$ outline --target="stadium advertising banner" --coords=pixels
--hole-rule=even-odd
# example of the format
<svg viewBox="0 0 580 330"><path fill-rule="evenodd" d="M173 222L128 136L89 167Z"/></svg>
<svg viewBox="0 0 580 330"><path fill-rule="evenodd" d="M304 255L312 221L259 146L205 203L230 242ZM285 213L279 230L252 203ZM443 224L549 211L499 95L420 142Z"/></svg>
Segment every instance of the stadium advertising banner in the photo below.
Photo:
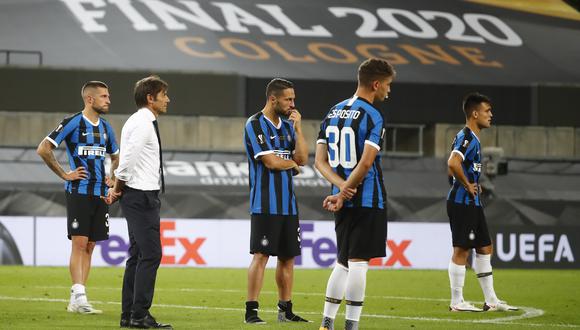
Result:
<svg viewBox="0 0 580 330"><path fill-rule="evenodd" d="M246 220L161 219L161 239L163 250L162 267L221 267L246 268L252 259L249 250L250 223ZM580 268L580 264L577 259L580 254L580 235L574 228L545 226L540 227L496 226L491 228L495 244L493 264L499 268ZM16 264L46 266L68 266L71 244L66 238L66 219L62 217L0 217L0 264ZM386 257L371 260L370 265L374 268L423 269L446 269L451 255L449 224L445 223L421 223L393 222L389 224L389 232L386 244ZM295 260L296 266L302 268L329 268L336 262L336 246L333 221L300 221L302 255ZM109 221L110 235L109 240L97 243L92 260L94 266L124 266L129 244L125 219L112 217ZM275 267L276 259L272 257L267 267Z"/></svg>
<svg viewBox="0 0 580 330"><path fill-rule="evenodd" d="M579 268L580 246L580 234L578 227L560 226L492 226L489 230L494 233L495 243L493 263L495 266L505 268Z"/></svg>
<svg viewBox="0 0 580 330"><path fill-rule="evenodd" d="M162 266L179 267L227 267L246 268L252 259L249 250L250 223L246 220L209 220L163 219L161 223L161 240L163 248ZM4 257L1 263L46 266L68 266L70 251L70 243L66 238L66 219L45 217L0 217L0 228L2 228L2 255L12 257ZM387 257L372 259L371 267L380 268L446 269L451 251L449 244L450 236L448 225L440 223L390 223L389 228L389 237L386 243ZM336 260L336 247L333 221L301 221L301 237L302 255L296 259L296 266L303 268L323 268L332 266ZM92 262L96 266L124 266L129 243L125 219L113 218L109 220L110 237L107 241L99 242L94 252ZM275 267L276 261L273 257L267 266Z"/></svg>
<svg viewBox="0 0 580 330"><path fill-rule="evenodd" d="M233 72L252 77L269 77L273 72L289 78L351 80L357 64L367 57L383 57L398 67L399 81L454 83L461 81L471 84L527 84L541 82L578 82L580 75L580 68L575 64L580 52L579 14L563 1L530 5L526 2L502 2L493 6L482 0L461 1L395 0L388 1L272 0L257 2L249 0L225 1L131 0L122 1L102 0L21 1L0 0L0 28L3 37L0 43L1 49L34 50L42 52L45 65L59 67L204 71L229 73Z"/></svg>

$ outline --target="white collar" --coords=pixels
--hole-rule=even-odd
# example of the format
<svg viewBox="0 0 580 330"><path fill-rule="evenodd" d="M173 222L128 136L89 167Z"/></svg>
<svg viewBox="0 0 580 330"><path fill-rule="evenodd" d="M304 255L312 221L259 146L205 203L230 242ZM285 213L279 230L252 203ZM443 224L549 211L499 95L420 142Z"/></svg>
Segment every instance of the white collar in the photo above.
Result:
<svg viewBox="0 0 580 330"><path fill-rule="evenodd" d="M138 109L138 112L145 113L146 118L152 121L156 120L156 118L152 111L149 109L145 107Z"/></svg>
<svg viewBox="0 0 580 330"><path fill-rule="evenodd" d="M270 122L276 129L280 129L282 124L282 118L279 118L279 122L278 125L275 125L264 113L264 118Z"/></svg>
<svg viewBox="0 0 580 330"><path fill-rule="evenodd" d="M96 124L92 122L89 118L84 115L84 112L82 115L84 119L90 123L91 125L96 127L99 126L100 122L100 116L97 120Z"/></svg>

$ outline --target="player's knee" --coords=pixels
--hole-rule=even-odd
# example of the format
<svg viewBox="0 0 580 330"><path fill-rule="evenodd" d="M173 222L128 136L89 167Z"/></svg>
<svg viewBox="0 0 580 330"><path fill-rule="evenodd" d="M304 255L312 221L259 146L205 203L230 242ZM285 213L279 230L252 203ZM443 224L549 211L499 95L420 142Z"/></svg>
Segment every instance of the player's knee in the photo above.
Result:
<svg viewBox="0 0 580 330"><path fill-rule="evenodd" d="M452 259L455 264L461 264L459 265L465 264L469 255L469 251L468 249L454 248L453 253Z"/></svg>
<svg viewBox="0 0 580 330"><path fill-rule="evenodd" d="M96 245L96 242L90 241L89 241L86 246L86 251L88 254L92 254Z"/></svg>
<svg viewBox="0 0 580 330"><path fill-rule="evenodd" d="M476 249L476 253L481 254L489 255L493 254L493 245L489 244L491 245L486 246Z"/></svg>
<svg viewBox="0 0 580 330"><path fill-rule="evenodd" d="M87 251L89 243L88 240L88 238L83 236L73 236L72 239L72 245L73 249L83 251Z"/></svg>
<svg viewBox="0 0 580 330"><path fill-rule="evenodd" d="M294 257L281 257L279 256L278 258L278 262L284 265L293 266L294 264Z"/></svg>
<svg viewBox="0 0 580 330"><path fill-rule="evenodd" d="M267 263L269 259L269 255L264 254L260 253L255 253L253 257L253 261L258 264L262 266L265 266Z"/></svg>

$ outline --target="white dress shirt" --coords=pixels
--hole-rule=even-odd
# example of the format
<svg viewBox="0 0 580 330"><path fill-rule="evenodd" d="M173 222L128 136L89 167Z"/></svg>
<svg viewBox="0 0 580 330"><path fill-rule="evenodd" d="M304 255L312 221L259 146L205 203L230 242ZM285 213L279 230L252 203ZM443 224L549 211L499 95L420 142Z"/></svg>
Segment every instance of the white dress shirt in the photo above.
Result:
<svg viewBox="0 0 580 330"><path fill-rule="evenodd" d="M128 118L122 129L121 138L121 147L119 164L115 172L116 177L125 182L127 186L135 189L147 191L160 190L160 164L159 145L153 122L156 119L153 113L147 108L141 108Z"/></svg>

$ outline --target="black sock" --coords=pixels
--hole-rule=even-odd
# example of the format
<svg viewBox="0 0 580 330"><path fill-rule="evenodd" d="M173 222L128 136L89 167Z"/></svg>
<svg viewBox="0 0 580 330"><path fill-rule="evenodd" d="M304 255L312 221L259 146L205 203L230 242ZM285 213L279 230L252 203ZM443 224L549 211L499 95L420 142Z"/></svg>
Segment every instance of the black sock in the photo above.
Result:
<svg viewBox="0 0 580 330"><path fill-rule="evenodd" d="M291 300L285 301L281 301L281 299L278 303L278 306L280 310L285 312L287 314L292 314L292 304Z"/></svg>
<svg viewBox="0 0 580 330"><path fill-rule="evenodd" d="M257 315L259 305L258 301L246 301L246 317L247 319L249 315Z"/></svg>

